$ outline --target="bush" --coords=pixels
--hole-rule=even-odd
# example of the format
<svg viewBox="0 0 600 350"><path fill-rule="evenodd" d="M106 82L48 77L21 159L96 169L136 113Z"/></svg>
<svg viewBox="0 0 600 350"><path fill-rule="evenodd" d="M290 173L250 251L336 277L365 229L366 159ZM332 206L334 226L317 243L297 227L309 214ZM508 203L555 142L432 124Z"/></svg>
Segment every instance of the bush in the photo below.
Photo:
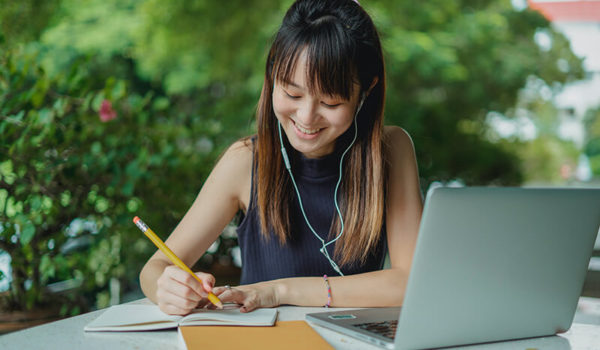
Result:
<svg viewBox="0 0 600 350"><path fill-rule="evenodd" d="M132 91L125 80L97 72L103 67L91 57L75 57L67 71L51 76L42 69L39 52L31 45L0 51L0 224L0 248L11 255L12 277L11 290L2 297L2 309L29 309L45 304L58 297L47 286L53 282L70 280L78 289L77 293L63 294L74 307L62 311L76 313L98 299L97 307L106 306L110 278L118 278L125 287L135 282L141 266L155 249L130 221L134 215L140 215L160 236L168 234L192 201L217 154L211 138L220 131L218 125L178 113L170 106L169 100L150 88L143 93ZM85 301L75 295L88 297Z"/></svg>

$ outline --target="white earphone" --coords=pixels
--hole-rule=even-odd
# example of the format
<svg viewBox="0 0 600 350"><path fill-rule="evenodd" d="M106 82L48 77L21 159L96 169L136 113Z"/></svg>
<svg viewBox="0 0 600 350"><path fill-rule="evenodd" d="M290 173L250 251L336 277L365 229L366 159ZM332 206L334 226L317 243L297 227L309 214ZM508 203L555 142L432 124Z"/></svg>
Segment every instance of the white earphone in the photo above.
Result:
<svg viewBox="0 0 600 350"><path fill-rule="evenodd" d="M356 140L357 136L357 116L366 98L366 94L364 92L362 95L354 116L354 136L352 141L340 158L339 171L339 177L335 188L334 197L334 204L340 220L340 231L336 237L330 241L328 243L318 235L310 223L306 215L298 188L291 170L290 162L283 142L280 122L278 120L278 129L282 156L287 170L290 175L299 202L300 208L306 223L313 234L322 244L320 251L329 262L332 267L340 276L344 276L344 275L339 267L331 258L326 248L331 244L338 240L342 235L344 231L344 222L337 200L337 195L342 176L342 166L344 157Z"/></svg>

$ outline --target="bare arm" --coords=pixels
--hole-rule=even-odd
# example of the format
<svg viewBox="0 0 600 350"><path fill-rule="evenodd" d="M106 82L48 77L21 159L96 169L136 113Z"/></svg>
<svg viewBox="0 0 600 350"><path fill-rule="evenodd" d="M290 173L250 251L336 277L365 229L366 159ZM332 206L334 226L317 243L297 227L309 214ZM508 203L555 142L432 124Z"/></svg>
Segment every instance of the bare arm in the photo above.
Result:
<svg viewBox="0 0 600 350"><path fill-rule="evenodd" d="M229 148L212 171L194 202L183 218L165 242L170 248L186 265L191 266L199 259L220 234L225 226L230 222L239 209L245 209L247 200L242 199L241 194L249 191L251 163L251 148L243 142L237 142ZM204 287L185 272L175 267L163 253L157 250L145 265L140 274L140 282L144 294L165 312L175 314L186 314L200 302L212 288L215 282L214 277L208 274L198 273L204 283Z"/></svg>
<svg viewBox="0 0 600 350"><path fill-rule="evenodd" d="M332 293L332 306L341 307L371 307L398 306L402 304L416 242L423 204L419 186L418 173L414 149L411 139L403 129L396 127L386 127L385 134L389 141L388 157L390 161L386 224L391 265L390 269L342 277L329 277ZM304 306L321 306L327 303L327 290L323 277L304 277L300 278L289 278L264 282L246 286L241 286L227 292L219 288L216 293L223 293L224 300L235 301L244 305L243 311L248 311L258 307L267 307L285 304Z"/></svg>

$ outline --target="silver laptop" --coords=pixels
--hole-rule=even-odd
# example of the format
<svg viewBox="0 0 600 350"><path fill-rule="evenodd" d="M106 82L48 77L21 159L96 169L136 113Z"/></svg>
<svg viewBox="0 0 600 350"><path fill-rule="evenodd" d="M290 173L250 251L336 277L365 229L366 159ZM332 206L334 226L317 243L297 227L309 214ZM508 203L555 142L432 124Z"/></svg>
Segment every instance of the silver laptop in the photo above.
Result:
<svg viewBox="0 0 600 350"><path fill-rule="evenodd" d="M417 244L402 308L380 308L306 314L306 320L389 349L417 349L471 344L551 335L567 331L572 322L600 224L600 189L466 188L436 188L428 193L422 218Z"/></svg>

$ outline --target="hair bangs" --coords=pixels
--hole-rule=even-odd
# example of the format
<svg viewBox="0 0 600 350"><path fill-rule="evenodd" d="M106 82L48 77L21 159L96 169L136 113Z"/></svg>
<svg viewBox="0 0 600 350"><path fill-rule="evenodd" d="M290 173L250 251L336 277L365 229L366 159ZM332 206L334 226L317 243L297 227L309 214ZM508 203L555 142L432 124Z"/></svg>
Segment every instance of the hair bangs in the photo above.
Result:
<svg viewBox="0 0 600 350"><path fill-rule="evenodd" d="M293 77L298 59L302 54L306 55L306 82L308 91L312 94L320 94L339 97L345 100L350 100L355 89L354 84L360 84L356 75L356 68L353 63L354 53L353 45L341 26L339 20L332 16L325 16L313 21L305 28L297 33L295 37L279 41L279 51L274 58L273 66L275 74L275 80L287 83L293 82Z"/></svg>
<svg viewBox="0 0 600 350"><path fill-rule="evenodd" d="M290 40L286 44L280 43L278 51L274 58L274 62L273 66L274 72L274 82L279 81L288 84L293 82L293 77L295 73L296 64L300 55L303 53L303 44Z"/></svg>

